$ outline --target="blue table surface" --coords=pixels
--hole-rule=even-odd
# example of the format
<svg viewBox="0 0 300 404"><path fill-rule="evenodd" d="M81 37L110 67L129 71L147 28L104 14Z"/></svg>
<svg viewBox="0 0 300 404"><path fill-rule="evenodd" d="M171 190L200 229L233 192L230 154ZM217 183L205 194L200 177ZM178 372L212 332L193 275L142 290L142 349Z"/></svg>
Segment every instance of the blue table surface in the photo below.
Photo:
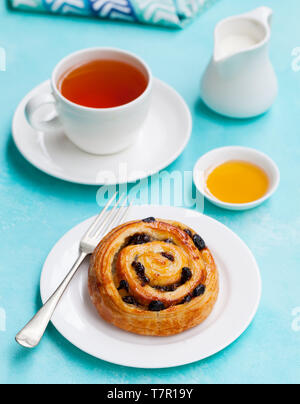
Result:
<svg viewBox="0 0 300 404"><path fill-rule="evenodd" d="M262 4L260 0L221 0L182 31L80 18L52 16L8 11L2 1L0 8L0 47L5 48L7 55L7 72L0 72L0 207L1 235L0 308L0 383L300 383L300 334L296 314L300 304L300 248L300 192L299 188L300 144L299 128L300 116L300 72L292 68L292 50L300 45L299 1L264 0L265 4L273 8L275 13L270 53L280 82L280 94L271 111L258 119L242 121L227 119L210 112L199 101L199 80L213 50L213 30L216 23L227 16L247 11ZM269 154L278 164L282 178L281 185L275 196L256 210L241 212L229 212L205 203L205 213L227 225L245 241L254 253L259 264L263 281L263 294L259 310L249 329L230 347L206 360L177 368L154 370L135 369L114 365L89 356L70 344L51 325L39 347L33 351L24 350L14 342L14 336L40 305L39 278L43 262L55 242L68 230L80 221L97 213L96 195L97 187L82 186L61 181L39 171L24 160L14 146L11 136L11 121L15 108L26 93L41 82L48 78L55 64L65 55L79 49L93 46L110 46L123 48L137 53L148 62L156 76L173 86L184 98L192 111L194 126L191 140L183 154L167 170L191 170L199 156L211 149L226 145L243 145L257 148Z"/></svg>

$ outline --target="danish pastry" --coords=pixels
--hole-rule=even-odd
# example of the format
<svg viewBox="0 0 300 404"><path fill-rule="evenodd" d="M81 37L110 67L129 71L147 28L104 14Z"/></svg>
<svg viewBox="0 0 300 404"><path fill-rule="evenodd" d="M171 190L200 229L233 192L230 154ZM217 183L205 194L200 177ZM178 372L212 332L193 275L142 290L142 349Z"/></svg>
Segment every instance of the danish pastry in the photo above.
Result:
<svg viewBox="0 0 300 404"><path fill-rule="evenodd" d="M92 257L89 272L89 293L94 304L102 318L120 328L136 334L159 336L166 336L180 333L199 324L207 318L211 312L217 299L219 289L218 272L213 258L203 239L191 229L178 222L156 219L151 217L143 220L129 222L121 225L112 230L99 244Z"/></svg>

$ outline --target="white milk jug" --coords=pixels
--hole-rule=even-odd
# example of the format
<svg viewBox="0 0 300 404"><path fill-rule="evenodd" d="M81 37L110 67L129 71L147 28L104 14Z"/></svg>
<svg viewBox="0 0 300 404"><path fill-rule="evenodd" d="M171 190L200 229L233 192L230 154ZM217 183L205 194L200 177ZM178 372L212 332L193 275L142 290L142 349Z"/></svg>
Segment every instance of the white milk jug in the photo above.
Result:
<svg viewBox="0 0 300 404"><path fill-rule="evenodd" d="M201 84L201 95L205 104L215 111L223 115L236 118L247 118L259 115L267 111L273 103L277 95L278 90L277 79L269 57L268 47L271 35L271 28L272 10L267 7L261 7L251 12L228 18L220 22L215 28L215 45L214 54L204 74Z"/></svg>

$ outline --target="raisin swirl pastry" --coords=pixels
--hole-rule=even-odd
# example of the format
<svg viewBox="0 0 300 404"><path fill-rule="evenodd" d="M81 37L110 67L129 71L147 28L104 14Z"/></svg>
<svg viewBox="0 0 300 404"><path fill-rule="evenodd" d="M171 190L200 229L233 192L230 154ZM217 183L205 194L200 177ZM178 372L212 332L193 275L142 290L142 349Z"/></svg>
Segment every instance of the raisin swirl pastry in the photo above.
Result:
<svg viewBox="0 0 300 404"><path fill-rule="evenodd" d="M177 334L197 325L206 319L211 312L217 299L219 289L218 272L212 256L201 237L191 229L177 222L150 218L140 221L132 221L119 226L110 232L99 244L92 257L89 272L89 292L93 302L102 318L120 328L136 334L162 336Z"/></svg>

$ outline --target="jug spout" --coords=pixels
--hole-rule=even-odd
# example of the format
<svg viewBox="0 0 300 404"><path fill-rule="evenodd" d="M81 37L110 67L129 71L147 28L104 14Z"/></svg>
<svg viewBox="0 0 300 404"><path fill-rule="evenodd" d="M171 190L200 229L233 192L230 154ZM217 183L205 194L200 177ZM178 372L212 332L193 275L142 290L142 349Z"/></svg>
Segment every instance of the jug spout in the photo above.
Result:
<svg viewBox="0 0 300 404"><path fill-rule="evenodd" d="M264 6L262 6L244 15L246 17L254 19L261 23L269 28L270 28L272 23L273 11L271 8Z"/></svg>
<svg viewBox="0 0 300 404"><path fill-rule="evenodd" d="M270 28L272 19L273 12L271 8L267 7L260 7L250 12L236 16L230 17L220 22L217 26L215 32L215 39L214 62L219 64L222 62L239 55L243 55L247 52L262 49L264 44L268 43L270 38L271 32Z"/></svg>

